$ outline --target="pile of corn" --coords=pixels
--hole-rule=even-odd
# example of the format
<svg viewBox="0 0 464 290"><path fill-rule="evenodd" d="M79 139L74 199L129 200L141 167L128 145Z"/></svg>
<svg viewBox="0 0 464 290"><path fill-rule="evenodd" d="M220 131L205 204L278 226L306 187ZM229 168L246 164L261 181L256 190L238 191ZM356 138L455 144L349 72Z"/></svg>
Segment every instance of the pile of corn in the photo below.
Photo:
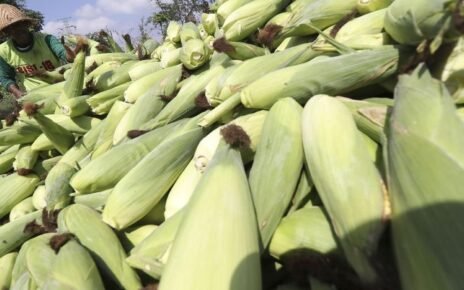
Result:
<svg viewBox="0 0 464 290"><path fill-rule="evenodd" d="M134 50L99 52L97 43L88 41L91 50L80 49L73 63L38 77L48 78L52 84L29 91L14 117L2 122L0 140L0 289L75 289L248 290L351 289L458 290L464 286L464 228L462 224L464 197L464 82L463 1L439 0L219 0L211 6L211 13L202 15L200 24L171 22L162 45L150 40ZM69 45L83 42L67 35Z"/></svg>

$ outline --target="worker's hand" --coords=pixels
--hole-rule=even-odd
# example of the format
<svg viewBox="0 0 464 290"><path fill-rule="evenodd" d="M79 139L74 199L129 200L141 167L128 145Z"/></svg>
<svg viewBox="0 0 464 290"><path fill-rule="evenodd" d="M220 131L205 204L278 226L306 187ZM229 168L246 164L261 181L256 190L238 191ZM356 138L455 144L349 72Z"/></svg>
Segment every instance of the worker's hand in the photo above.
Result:
<svg viewBox="0 0 464 290"><path fill-rule="evenodd" d="M26 94L26 92L20 89L17 84L12 84L8 87L8 91L16 98L14 99L18 99L20 98Z"/></svg>

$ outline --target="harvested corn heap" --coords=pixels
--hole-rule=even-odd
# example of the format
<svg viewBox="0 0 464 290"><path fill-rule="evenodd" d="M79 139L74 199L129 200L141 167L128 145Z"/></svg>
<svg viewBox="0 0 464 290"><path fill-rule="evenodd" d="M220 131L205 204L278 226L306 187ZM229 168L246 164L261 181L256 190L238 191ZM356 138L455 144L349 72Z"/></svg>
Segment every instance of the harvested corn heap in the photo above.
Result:
<svg viewBox="0 0 464 290"><path fill-rule="evenodd" d="M170 22L161 44L152 39L123 51L107 33L102 35L110 45L103 50L100 43L69 35L64 38L68 45L79 47L75 61L42 77L51 83L28 92L1 123L0 142L0 289L65 289L258 290L309 289L368 290L461 290L464 284L464 233L460 217L464 212L464 113L464 73L463 1L453 0L292 0L217 0L197 23Z"/></svg>

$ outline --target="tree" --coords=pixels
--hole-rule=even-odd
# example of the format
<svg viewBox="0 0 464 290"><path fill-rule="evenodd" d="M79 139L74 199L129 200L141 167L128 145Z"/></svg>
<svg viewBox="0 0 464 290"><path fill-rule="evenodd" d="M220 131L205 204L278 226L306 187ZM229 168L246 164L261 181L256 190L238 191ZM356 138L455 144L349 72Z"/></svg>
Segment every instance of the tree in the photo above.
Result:
<svg viewBox="0 0 464 290"><path fill-rule="evenodd" d="M169 21L177 21L181 23L192 22L197 23L202 13L209 11L209 5L213 0L151 0L157 9L150 19L152 24L159 29L160 29L163 35L165 34Z"/></svg>
<svg viewBox="0 0 464 290"><path fill-rule="evenodd" d="M9 4L14 6L25 12L26 15L36 20L33 25L33 30L38 31L42 30L44 23L44 17L42 13L38 11L27 9L25 4L25 0L0 0L1 5L2 4Z"/></svg>

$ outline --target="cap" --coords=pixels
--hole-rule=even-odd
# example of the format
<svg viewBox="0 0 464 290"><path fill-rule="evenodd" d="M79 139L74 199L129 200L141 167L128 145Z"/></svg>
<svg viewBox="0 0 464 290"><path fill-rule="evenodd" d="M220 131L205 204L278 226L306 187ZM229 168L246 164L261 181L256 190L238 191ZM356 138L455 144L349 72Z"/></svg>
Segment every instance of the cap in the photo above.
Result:
<svg viewBox="0 0 464 290"><path fill-rule="evenodd" d="M7 4L0 4L0 31L12 24L22 21L33 21L35 20L27 16L20 10L14 6Z"/></svg>

